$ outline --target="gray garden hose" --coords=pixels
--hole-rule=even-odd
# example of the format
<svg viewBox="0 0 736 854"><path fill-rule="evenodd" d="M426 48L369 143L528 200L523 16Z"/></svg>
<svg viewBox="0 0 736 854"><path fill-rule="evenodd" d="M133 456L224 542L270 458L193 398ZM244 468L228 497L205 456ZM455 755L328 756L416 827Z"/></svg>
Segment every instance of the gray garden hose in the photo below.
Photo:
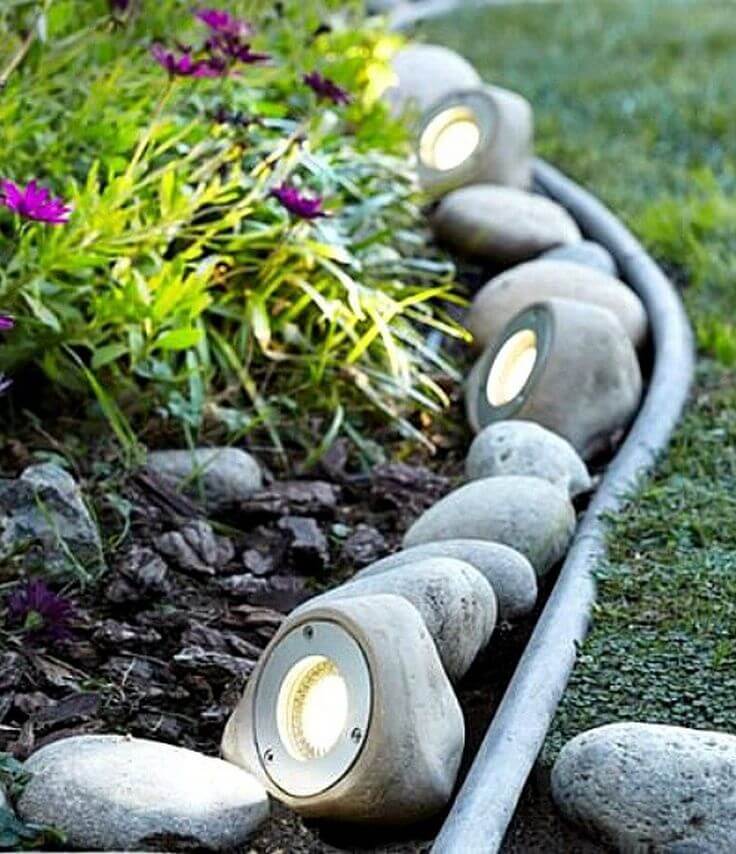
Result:
<svg viewBox="0 0 736 854"><path fill-rule="evenodd" d="M633 235L599 200L544 161L535 162L535 180L542 190L569 210L586 236L607 248L616 259L622 277L638 293L647 310L653 343L654 363L650 385L638 415L623 445L609 466L578 528L556 583L457 798L432 848L433 854L489 854L499 850L530 771L541 748L575 662L576 646L586 637L595 593L592 571L605 552L604 515L619 510L640 477L652 469L659 453L665 448L685 406L694 370L693 336L676 289Z"/></svg>

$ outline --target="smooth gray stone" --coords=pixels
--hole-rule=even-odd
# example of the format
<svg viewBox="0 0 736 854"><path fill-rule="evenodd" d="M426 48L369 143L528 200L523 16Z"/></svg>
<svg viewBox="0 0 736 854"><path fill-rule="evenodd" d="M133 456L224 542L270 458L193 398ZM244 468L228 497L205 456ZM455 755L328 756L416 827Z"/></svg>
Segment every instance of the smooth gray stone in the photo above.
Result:
<svg viewBox="0 0 736 854"><path fill-rule="evenodd" d="M451 192L442 199L432 218L432 224L438 240L460 254L509 265L526 261L553 247L578 242L582 237L575 222L563 207L550 199L518 189L490 184L474 184Z"/></svg>
<svg viewBox="0 0 736 854"><path fill-rule="evenodd" d="M391 61L391 67L396 79L395 84L386 90L384 94L394 115L399 115L407 109L412 109L420 113L428 109L439 99L453 91L480 86L482 81L479 74L467 60L455 51L440 45L415 43L411 44L397 52Z"/></svg>
<svg viewBox="0 0 736 854"><path fill-rule="evenodd" d="M114 735L93 735L63 739L40 749L25 764L25 769L32 775L18 802L18 812L25 821L51 825L63 831L70 847L97 850L115 849L148 851L171 850L229 850L244 844L253 831L267 818L269 810L268 798L262 785L246 772L227 762L166 744Z"/></svg>
<svg viewBox="0 0 736 854"><path fill-rule="evenodd" d="M400 596L412 604L420 614L434 642L446 672L451 681L456 682L464 676L481 650L486 646L495 627L498 609L495 592L484 576L470 564L448 557L426 557L403 567L401 572L387 572L353 579L308 601L295 612L300 614L338 600L381 594L390 594Z"/></svg>
<svg viewBox="0 0 736 854"><path fill-rule="evenodd" d="M484 348L493 342L516 315L534 304L547 299L566 299L608 310L617 318L634 346L640 348L646 338L648 322L644 306L636 294L621 281L570 261L536 260L513 268L493 278L477 292L465 319L465 324L472 334L477 347Z"/></svg>
<svg viewBox="0 0 736 854"><path fill-rule="evenodd" d="M237 448L226 447L222 448L201 448L190 450L170 450L151 452L148 456L148 465L154 470L179 482L181 487L196 498L202 497L207 511L216 512L247 498L262 487L262 472L257 462L249 453Z"/></svg>
<svg viewBox="0 0 736 854"><path fill-rule="evenodd" d="M601 245L592 241L585 240L577 243L555 248L546 252L540 256L540 260L556 260L573 262L613 277L617 277L618 271L616 262L610 252Z"/></svg>
<svg viewBox="0 0 736 854"><path fill-rule="evenodd" d="M473 481L450 493L429 509L416 520L404 537L403 546L409 547L429 542L467 538L501 543L517 550L528 559L539 576L543 576L564 555L574 530L576 521L575 512L568 498L549 482L535 477L503 476Z"/></svg>
<svg viewBox="0 0 736 854"><path fill-rule="evenodd" d="M622 852L651 852L655 854L681 854L736 851L736 736L716 731L703 731L673 726L628 722L608 725L587 731L565 745L552 771L552 796L566 818L606 841Z"/></svg>
<svg viewBox="0 0 736 854"><path fill-rule="evenodd" d="M586 466L570 443L552 431L530 421L508 420L489 425L477 435L471 445L466 461L466 474L470 480L503 475L521 475L538 477L548 481L561 489L572 498L591 489L592 483Z"/></svg>
<svg viewBox="0 0 736 854"><path fill-rule="evenodd" d="M0 480L0 559L18 551L24 551L24 562L27 567L51 574L77 573L80 566L93 572L101 572L105 567L99 531L86 506L79 486L69 473L52 462L28 467L17 480Z"/></svg>
<svg viewBox="0 0 736 854"><path fill-rule="evenodd" d="M532 566L524 556L508 546L476 539L456 539L414 546L390 555L366 567L354 576L355 580L371 577L408 566L426 558L450 558L470 564L485 576L496 594L500 620L510 621L528 614L535 606L538 591L536 575Z"/></svg>

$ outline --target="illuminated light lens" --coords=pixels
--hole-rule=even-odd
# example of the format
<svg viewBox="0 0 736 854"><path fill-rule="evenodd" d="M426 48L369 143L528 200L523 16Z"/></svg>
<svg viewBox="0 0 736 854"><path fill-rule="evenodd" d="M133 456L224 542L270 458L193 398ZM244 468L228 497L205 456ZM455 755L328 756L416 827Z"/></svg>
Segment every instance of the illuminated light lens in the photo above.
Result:
<svg viewBox="0 0 736 854"><path fill-rule="evenodd" d="M456 168L470 157L479 146L481 137L480 128L472 111L461 106L443 111L430 122L423 132L420 144L420 156L424 164L439 171L448 171Z"/></svg>
<svg viewBox="0 0 736 854"><path fill-rule="evenodd" d="M535 331L525 329L515 333L503 344L494 361L487 380L486 391L488 402L493 406L501 406L516 398L523 389L532 373L537 359L537 337Z"/></svg>
<svg viewBox="0 0 736 854"><path fill-rule="evenodd" d="M333 661L323 656L314 655L305 658L295 664L287 674L280 688L277 704L278 729L280 737L289 754L296 760L305 761L325 756L335 746L346 727L349 703L346 683Z"/></svg>

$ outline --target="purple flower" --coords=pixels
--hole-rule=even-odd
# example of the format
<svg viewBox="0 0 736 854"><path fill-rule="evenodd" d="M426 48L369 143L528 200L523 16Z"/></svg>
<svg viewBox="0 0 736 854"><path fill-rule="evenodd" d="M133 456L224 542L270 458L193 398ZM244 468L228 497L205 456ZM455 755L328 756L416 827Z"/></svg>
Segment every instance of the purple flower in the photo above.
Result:
<svg viewBox="0 0 736 854"><path fill-rule="evenodd" d="M271 190L271 195L277 199L286 210L295 215L303 219L315 219L325 215L322 209L323 201L323 197L308 197L301 194L296 188L284 184Z"/></svg>
<svg viewBox="0 0 736 854"><path fill-rule="evenodd" d="M0 395L5 394L12 385L12 380L4 375L5 374L0 374Z"/></svg>
<svg viewBox="0 0 736 854"><path fill-rule="evenodd" d="M56 225L66 223L73 208L65 205L62 199L52 197L48 190L38 185L35 180L31 180L26 187L22 188L10 180L4 179L0 181L0 201L5 207L27 219L44 222Z"/></svg>
<svg viewBox="0 0 736 854"><path fill-rule="evenodd" d="M312 89L315 94L320 98L327 99L338 105L351 103L351 96L347 91L316 71L303 75L303 82Z"/></svg>
<svg viewBox="0 0 736 854"><path fill-rule="evenodd" d="M227 58L241 62L245 64L252 64L267 61L271 58L269 54L256 52L252 50L250 44L241 42L238 38L225 35L216 35L209 38L205 44L206 49L210 51L212 58L219 59L218 52Z"/></svg>
<svg viewBox="0 0 736 854"><path fill-rule="evenodd" d="M222 77L227 74L226 62L214 57L204 60L194 60L190 54L190 49L182 49L182 53L178 56L172 51L167 50L163 45L156 43L151 47L151 53L154 59L172 76L184 76L200 78Z"/></svg>
<svg viewBox="0 0 736 854"><path fill-rule="evenodd" d="M240 37L246 37L253 34L253 27L247 22L234 17L226 11L212 8L204 8L202 9L194 10L193 14L196 18L207 26L212 32L227 36Z"/></svg>
<svg viewBox="0 0 736 854"><path fill-rule="evenodd" d="M74 613L72 602L54 593L42 579L32 579L24 583L19 584L9 596L7 602L7 611L9 622L22 628L33 641L61 641L71 636L69 622Z"/></svg>
<svg viewBox="0 0 736 854"><path fill-rule="evenodd" d="M14 318L12 316L4 314L0 314L0 331L8 331L14 328L15 322Z"/></svg>

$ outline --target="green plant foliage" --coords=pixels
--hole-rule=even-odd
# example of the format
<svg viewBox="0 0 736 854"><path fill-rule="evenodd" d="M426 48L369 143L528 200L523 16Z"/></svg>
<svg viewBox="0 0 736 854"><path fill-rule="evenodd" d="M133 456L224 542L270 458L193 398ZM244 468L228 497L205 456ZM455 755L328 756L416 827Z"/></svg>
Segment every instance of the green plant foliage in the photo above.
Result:
<svg viewBox="0 0 736 854"><path fill-rule="evenodd" d="M731 367L736 361L736 226L733 89L736 18L730 5L699 0L652 0L648 2L598 0L465 12L427 27L427 36L464 51L488 79L523 92L535 106L540 151L607 201L629 223L681 286L703 357L691 408L656 476L641 487L623 513L611 520L608 562L598 570L598 600L593 623L547 741L544 758L549 765L563 741L588 728L618 720L635 719L735 731L736 699L733 676L736 630L735 546L736 441L736 385Z"/></svg>
<svg viewBox="0 0 736 854"><path fill-rule="evenodd" d="M59 0L49 9L46 44L37 43L0 98L0 150L5 152L2 175L23 182L34 176L75 207L70 223L60 228L30 223L18 229L10 214L0 214L0 305L19 319L0 352L0 369L11 374L32 361L56 387L81 395L92 390L123 444L134 444L134 428L156 411L178 420L191 433L210 421L225 425L231 434L266 429L277 448L285 436L312 445L315 415L329 423L340 412L359 433L379 413L398 422L405 434L421 437L408 420L415 410L441 408L446 401L434 375L452 369L423 345L431 327L462 335L437 307L441 300L453 299L452 266L426 249L405 134L376 97L395 38L359 22L348 9L329 16L331 3L231 4L231 12L251 14L258 28L253 48L273 55L269 65L244 65L230 79L169 79L147 52L154 38L195 44L205 35L183 2L134 2L124 24L111 20L105 3ZM326 217L304 222L285 211L270 192L285 182L324 200ZM316 68L353 95L347 107L319 100L300 78Z"/></svg>

